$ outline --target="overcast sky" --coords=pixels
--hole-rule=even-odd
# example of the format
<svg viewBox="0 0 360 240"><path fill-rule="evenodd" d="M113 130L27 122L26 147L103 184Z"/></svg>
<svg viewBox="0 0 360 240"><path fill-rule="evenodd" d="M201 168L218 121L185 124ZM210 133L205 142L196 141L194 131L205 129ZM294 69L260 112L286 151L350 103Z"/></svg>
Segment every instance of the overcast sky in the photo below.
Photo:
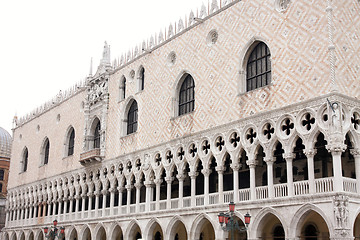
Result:
<svg viewBox="0 0 360 240"><path fill-rule="evenodd" d="M202 3L208 5L207 0L104 0L64 0L60 1L50 0L5 0L0 2L0 84L0 127L4 128L11 133L13 115L23 116L52 98L61 90L66 90L87 76L90 68L90 59L93 58L93 67L94 73L99 63L105 40L111 47L111 60L115 59L161 30L168 28L169 24L189 16L191 9L195 12L201 8Z"/></svg>

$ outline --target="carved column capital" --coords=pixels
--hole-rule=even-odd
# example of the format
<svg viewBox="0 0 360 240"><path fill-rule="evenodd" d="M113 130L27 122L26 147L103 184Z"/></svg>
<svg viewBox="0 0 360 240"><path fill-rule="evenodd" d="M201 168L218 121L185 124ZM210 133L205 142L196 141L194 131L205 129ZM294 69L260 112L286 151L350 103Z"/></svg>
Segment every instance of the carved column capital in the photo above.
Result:
<svg viewBox="0 0 360 240"><path fill-rule="evenodd" d="M216 169L215 170L220 174L221 173L222 175L225 169L224 166L218 166L214 168Z"/></svg>
<svg viewBox="0 0 360 240"><path fill-rule="evenodd" d="M212 171L209 169L202 169L201 172L205 177L209 177Z"/></svg>
<svg viewBox="0 0 360 240"><path fill-rule="evenodd" d="M295 157L296 155L295 154L291 152L292 153L283 153L283 158L287 161L292 161Z"/></svg>
<svg viewBox="0 0 360 240"><path fill-rule="evenodd" d="M356 149L351 149L350 152L354 157L359 157L360 155L360 149L358 148L354 148Z"/></svg>
<svg viewBox="0 0 360 240"><path fill-rule="evenodd" d="M316 155L317 151L316 149L304 149L303 152L308 158L310 157L314 157Z"/></svg>
<svg viewBox="0 0 360 240"><path fill-rule="evenodd" d="M191 179L195 179L198 175L199 173L195 171L191 171L190 170L189 175Z"/></svg>

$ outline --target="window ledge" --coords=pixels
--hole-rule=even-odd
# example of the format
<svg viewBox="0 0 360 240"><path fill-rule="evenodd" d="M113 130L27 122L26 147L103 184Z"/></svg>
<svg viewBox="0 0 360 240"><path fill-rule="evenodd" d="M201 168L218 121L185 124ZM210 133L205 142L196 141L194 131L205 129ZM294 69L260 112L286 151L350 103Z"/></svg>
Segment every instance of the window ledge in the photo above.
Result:
<svg viewBox="0 0 360 240"><path fill-rule="evenodd" d="M239 93L237 96L240 96L245 95L252 92L266 88L269 88L273 86L273 85L271 82L270 84L257 88L252 90Z"/></svg>
<svg viewBox="0 0 360 240"><path fill-rule="evenodd" d="M63 157L62 160L71 159L75 156L74 155L73 153L72 155L66 156Z"/></svg>
<svg viewBox="0 0 360 240"><path fill-rule="evenodd" d="M137 130L136 132L122 136L121 135L120 139L126 139L124 138L135 136L138 132Z"/></svg>
<svg viewBox="0 0 360 240"><path fill-rule="evenodd" d="M180 115L175 116L170 118L171 121L174 121L181 118L186 116L193 115L196 111L196 109L193 110L193 111Z"/></svg>

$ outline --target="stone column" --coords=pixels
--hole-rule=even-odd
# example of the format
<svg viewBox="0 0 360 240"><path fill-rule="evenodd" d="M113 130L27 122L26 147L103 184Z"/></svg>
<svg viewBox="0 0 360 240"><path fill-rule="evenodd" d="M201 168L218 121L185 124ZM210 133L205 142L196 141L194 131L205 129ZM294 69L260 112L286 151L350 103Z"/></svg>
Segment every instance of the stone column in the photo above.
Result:
<svg viewBox="0 0 360 240"><path fill-rule="evenodd" d="M49 206L47 209L47 216L54 215L54 208L53 206L53 210L51 214L51 209ZM53 202L49 200L47 203L48 205L52 204L50 205L54 205L54 202Z"/></svg>
<svg viewBox="0 0 360 240"><path fill-rule="evenodd" d="M151 198L152 183L151 181L145 181L144 183L146 188L145 205L145 212L149 212L150 210L150 205L152 198Z"/></svg>
<svg viewBox="0 0 360 240"><path fill-rule="evenodd" d="M77 218L77 214L79 211L79 202L81 198L81 196L77 194L75 197L75 201L76 199L75 204L75 218Z"/></svg>
<svg viewBox="0 0 360 240"><path fill-rule="evenodd" d="M156 179L154 180L156 187L156 207L155 205L156 210L159 210L160 208L160 189L162 181L161 179Z"/></svg>
<svg viewBox="0 0 360 240"><path fill-rule="evenodd" d="M105 217L106 215L106 202L108 191L109 190L105 189L103 190L102 191L102 196L103 194L102 203L102 216Z"/></svg>
<svg viewBox="0 0 360 240"><path fill-rule="evenodd" d="M342 172L341 155L345 150L346 149L346 145L342 143L337 142L339 141L334 142L334 136L330 136L330 142L327 146L326 144L326 148L330 153L331 151L333 165L334 177L334 191L337 192L343 191L343 181Z"/></svg>
<svg viewBox="0 0 360 240"><path fill-rule="evenodd" d="M214 169L217 171L218 175L218 187L219 201L220 205L222 203L224 203L223 185L223 177L224 167L222 166L218 166Z"/></svg>
<svg viewBox="0 0 360 240"><path fill-rule="evenodd" d="M120 211L122 205L123 191L126 189L123 187L118 187L119 196L118 201L118 205L119 209L118 214L122 213Z"/></svg>
<svg viewBox="0 0 360 240"><path fill-rule="evenodd" d="M93 196L94 196L93 192L89 192L87 193L88 199L88 218L91 218L92 204L93 200Z"/></svg>
<svg viewBox="0 0 360 240"><path fill-rule="evenodd" d="M99 197L100 193L99 191L95 191L94 193L95 197L95 217L98 217L99 201Z"/></svg>
<svg viewBox="0 0 360 240"><path fill-rule="evenodd" d="M239 201L239 174L240 164L238 163L233 163L230 165L233 171L233 200L235 203Z"/></svg>
<svg viewBox="0 0 360 240"><path fill-rule="evenodd" d="M255 172L256 162L253 157L252 160L248 160L246 162L249 167L250 173L250 199L252 200L256 200L256 181ZM250 159L250 157L248 158Z"/></svg>
<svg viewBox="0 0 360 240"><path fill-rule="evenodd" d="M65 197L62 199L64 204L62 205L64 205L63 216L65 220L65 216L67 212L67 200Z"/></svg>
<svg viewBox="0 0 360 240"><path fill-rule="evenodd" d="M135 212L138 213L140 212L140 192L142 184L140 183L135 183L134 185L136 189L136 201Z"/></svg>
<svg viewBox="0 0 360 240"><path fill-rule="evenodd" d="M287 154L283 154L283 157L286 161L287 178L288 196L294 196L294 192L293 175L293 160L295 157L293 153L289 153Z"/></svg>
<svg viewBox="0 0 360 240"><path fill-rule="evenodd" d="M196 177L198 176L198 172L194 171L190 171L189 174L189 175L191 179L191 206L194 207L196 206Z"/></svg>
<svg viewBox="0 0 360 240"><path fill-rule="evenodd" d="M33 210L34 206L33 202L30 206L29 218L33 218Z"/></svg>
<svg viewBox="0 0 360 240"><path fill-rule="evenodd" d="M73 209L73 201L74 197L72 196L69 197L70 204L69 209L70 207L69 212L70 213L72 213Z"/></svg>
<svg viewBox="0 0 360 240"><path fill-rule="evenodd" d="M179 194L178 207L179 209L183 207L183 185L185 177L185 175L181 174L179 174L176 176L179 182Z"/></svg>
<svg viewBox="0 0 360 240"><path fill-rule="evenodd" d="M355 161L355 166L356 182L356 187L357 193L360 193L360 149L351 149L350 152L353 156Z"/></svg>
<svg viewBox="0 0 360 240"><path fill-rule="evenodd" d="M336 192L343 191L343 184L342 169L341 154L345 151L346 147L346 145L339 139L344 140L341 138L336 134L335 134L331 136L330 137L329 144L325 146L330 153L331 151L332 157L333 166L334 180L334 191Z"/></svg>
<svg viewBox="0 0 360 240"><path fill-rule="evenodd" d="M28 219L28 210L29 210L28 206L25 206L25 219ZM6 214L7 214L7 213L6 212ZM7 216L6 215L6 217L7 217ZM5 222L6 222L6 221L5 220Z"/></svg>
<svg viewBox="0 0 360 240"><path fill-rule="evenodd" d="M58 201L58 216L60 219L60 214L61 216L62 212L61 209L62 211L61 205L62 207L62 202L60 198Z"/></svg>
<svg viewBox="0 0 360 240"><path fill-rule="evenodd" d="M205 206L209 205L209 177L211 173L211 170L209 169L202 169L201 171L204 176L204 204Z"/></svg>
<svg viewBox="0 0 360 240"><path fill-rule="evenodd" d="M310 194L314 194L315 192L315 181L314 164L314 157L316 154L316 149L304 149L303 151L307 158L308 175L309 187L309 192Z"/></svg>
<svg viewBox="0 0 360 240"><path fill-rule="evenodd" d="M127 213L130 213L131 197L131 193L132 185L130 184L128 184L125 186L127 190Z"/></svg>
<svg viewBox="0 0 360 240"><path fill-rule="evenodd" d="M47 205L50 205L51 203L52 207L52 216L55 217L56 211L56 200L54 199ZM50 216L49 213L48 216ZM49 209L50 211L50 208Z"/></svg>
<svg viewBox="0 0 360 240"><path fill-rule="evenodd" d="M111 188L109 189L110 195L110 216L113 216L114 214L114 204L115 200L114 202L115 198L115 188Z"/></svg>
<svg viewBox="0 0 360 240"><path fill-rule="evenodd" d="M81 216L82 220L84 218L85 210L85 203L87 194L85 193L84 192L81 196L82 200ZM59 209L60 211L60 208Z"/></svg>
<svg viewBox="0 0 360 240"><path fill-rule="evenodd" d="M166 206L167 204L167 209L171 209L171 184L173 180L173 177L166 177L165 180L167 183L167 202Z"/></svg>
<svg viewBox="0 0 360 240"><path fill-rule="evenodd" d="M264 159L265 163L266 161L267 166L267 170L268 192L269 198L274 198L274 192L273 175L273 163L275 162L276 158L274 157Z"/></svg>

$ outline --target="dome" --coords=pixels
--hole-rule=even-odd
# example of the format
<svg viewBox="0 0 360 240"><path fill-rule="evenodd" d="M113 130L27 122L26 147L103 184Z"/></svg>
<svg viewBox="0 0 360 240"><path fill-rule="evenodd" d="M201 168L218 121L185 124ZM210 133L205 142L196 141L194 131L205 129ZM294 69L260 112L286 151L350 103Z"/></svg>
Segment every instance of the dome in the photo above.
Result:
<svg viewBox="0 0 360 240"><path fill-rule="evenodd" d="M1 127L0 128L0 158L2 157L6 158L10 158L11 154L12 137L11 136L6 130Z"/></svg>

